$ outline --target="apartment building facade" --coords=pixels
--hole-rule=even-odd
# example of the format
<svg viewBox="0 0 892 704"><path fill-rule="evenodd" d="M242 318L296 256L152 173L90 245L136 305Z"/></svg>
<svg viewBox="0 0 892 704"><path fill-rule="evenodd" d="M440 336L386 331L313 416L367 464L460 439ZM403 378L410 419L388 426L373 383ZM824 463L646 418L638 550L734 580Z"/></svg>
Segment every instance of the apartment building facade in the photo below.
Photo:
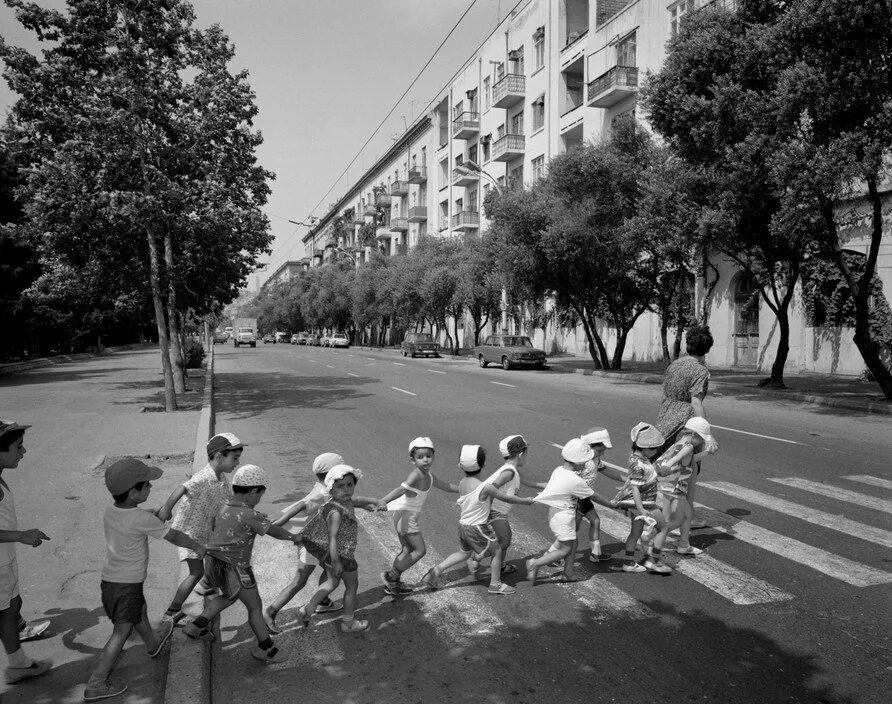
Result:
<svg viewBox="0 0 892 704"><path fill-rule="evenodd" d="M527 0L519 3L456 73L434 102L428 114L416 121L371 168L364 173L304 237L303 267L319 266L338 256L348 256L359 266L370 257L373 247L390 256L400 256L426 235L447 237L480 230L487 225L482 205L488 190L529 184L543 175L552 157L588 142L606 139L616 118L629 114L648 127L638 104L638 88L648 71L658 71L665 59L667 43L677 32L687 14L721 8L734 10L734 0ZM753 303L754 282L726 258L711 256L712 279L695 281L694 296L698 311L703 309L705 292L711 290L708 305L709 321L716 343L708 361L716 367L770 368L777 343L776 319L761 301ZM811 325L801 295L795 299L788 370L857 373L864 367L846 329ZM638 360L660 359L659 321L654 314L642 315L626 344L626 357ZM588 354L584 332L551 326L534 332L535 342L551 353L559 351ZM878 274L887 288L892 287L892 235L884 239ZM853 228L847 248L866 253L867 230ZM614 339L606 324L600 332L610 347ZM892 185L884 188L892 202Z"/></svg>

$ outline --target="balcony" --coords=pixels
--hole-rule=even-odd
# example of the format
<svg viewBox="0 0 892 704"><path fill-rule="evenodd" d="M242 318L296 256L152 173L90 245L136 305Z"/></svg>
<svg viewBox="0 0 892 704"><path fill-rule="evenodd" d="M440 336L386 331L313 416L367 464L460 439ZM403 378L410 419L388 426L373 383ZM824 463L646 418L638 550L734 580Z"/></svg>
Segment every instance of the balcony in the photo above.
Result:
<svg viewBox="0 0 892 704"><path fill-rule="evenodd" d="M452 173L452 184L455 186L468 186L476 184L479 180L479 174L465 170L454 169Z"/></svg>
<svg viewBox="0 0 892 704"><path fill-rule="evenodd" d="M473 112L465 111L459 115L453 120L452 135L454 139L469 139L479 132L480 126L480 117L478 112Z"/></svg>
<svg viewBox="0 0 892 704"><path fill-rule="evenodd" d="M407 232L409 228L409 219L401 217L396 217L391 219L391 223L390 228L392 232Z"/></svg>
<svg viewBox="0 0 892 704"><path fill-rule="evenodd" d="M408 195L409 187L408 181L397 180L391 183L390 190L390 195L402 197Z"/></svg>
<svg viewBox="0 0 892 704"><path fill-rule="evenodd" d="M408 172L408 182L412 184L420 184L427 181L426 168L423 166L412 166Z"/></svg>
<svg viewBox="0 0 892 704"><path fill-rule="evenodd" d="M377 209L374 203L370 203L364 207L363 214L365 216L375 216L377 213ZM361 223L356 223L360 224L364 223L364 219Z"/></svg>
<svg viewBox="0 0 892 704"><path fill-rule="evenodd" d="M380 240L388 240L393 237L393 233L390 225L386 225L377 227L376 232L376 238Z"/></svg>
<svg viewBox="0 0 892 704"><path fill-rule="evenodd" d="M391 206L392 200L391 195L382 192L378 192L375 197L375 206L386 208Z"/></svg>
<svg viewBox="0 0 892 704"><path fill-rule="evenodd" d="M357 209L356 213L351 221L353 225L363 225L365 222L365 212Z"/></svg>
<svg viewBox="0 0 892 704"><path fill-rule="evenodd" d="M638 72L637 67L615 66L588 84L588 103L590 107L608 108L637 92L638 80Z"/></svg>
<svg viewBox="0 0 892 704"><path fill-rule="evenodd" d="M479 228L479 213L475 211L462 211L452 215L452 228L455 230L475 230Z"/></svg>
<svg viewBox="0 0 892 704"><path fill-rule="evenodd" d="M494 161L498 161L507 162L519 157L523 156L525 148L525 137L521 135L508 134L500 138L493 144L491 158Z"/></svg>
<svg viewBox="0 0 892 704"><path fill-rule="evenodd" d="M408 214L408 221L412 223L427 222L427 210L426 206L416 206L409 209Z"/></svg>
<svg viewBox="0 0 892 704"><path fill-rule="evenodd" d="M508 74L493 86L492 93L492 106L495 108L508 108L525 99L525 76L518 74Z"/></svg>

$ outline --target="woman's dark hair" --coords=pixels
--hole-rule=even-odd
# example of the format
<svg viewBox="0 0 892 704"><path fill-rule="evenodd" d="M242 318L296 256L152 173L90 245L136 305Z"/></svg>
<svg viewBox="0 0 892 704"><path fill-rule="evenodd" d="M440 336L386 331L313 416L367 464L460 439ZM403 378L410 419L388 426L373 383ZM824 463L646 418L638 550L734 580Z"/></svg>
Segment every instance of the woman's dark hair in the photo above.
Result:
<svg viewBox="0 0 892 704"><path fill-rule="evenodd" d="M141 491L145 487L146 481L141 481L136 484L125 492L119 494L113 495L113 499L115 503L122 503L128 499L130 491L133 490Z"/></svg>
<svg viewBox="0 0 892 704"><path fill-rule="evenodd" d="M13 443L23 437L25 433L25 429L16 429L3 434L0 438L0 451L5 452L9 450Z"/></svg>
<svg viewBox="0 0 892 704"><path fill-rule="evenodd" d="M689 329L686 334L686 346L688 354L692 356L699 356L707 354L713 345L714 341L709 329L707 326L701 326L697 325Z"/></svg>
<svg viewBox="0 0 892 704"><path fill-rule="evenodd" d="M259 485L245 486L235 485L231 487L234 494L245 494L249 493L254 490L258 489L262 490L266 490L266 485Z"/></svg>

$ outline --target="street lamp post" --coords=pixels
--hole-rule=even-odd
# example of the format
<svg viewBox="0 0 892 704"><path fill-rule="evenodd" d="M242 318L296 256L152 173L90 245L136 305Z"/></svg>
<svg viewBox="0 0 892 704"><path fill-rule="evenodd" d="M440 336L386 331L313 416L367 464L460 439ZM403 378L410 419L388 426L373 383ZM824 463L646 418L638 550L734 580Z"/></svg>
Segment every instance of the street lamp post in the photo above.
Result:
<svg viewBox="0 0 892 704"><path fill-rule="evenodd" d="M488 179L491 183L499 196L503 195L503 190L499 183L493 177L474 161L469 160L458 166L454 169L462 174L476 173ZM501 289L500 311L501 313L500 326L500 330L503 335L508 333L507 318L507 288L503 285Z"/></svg>
<svg viewBox="0 0 892 704"><path fill-rule="evenodd" d="M286 219L289 223L305 227L312 229L318 221L318 218L314 216L309 216L309 222L297 221ZM315 235L314 233L311 243L311 255L310 259L311 263L315 261Z"/></svg>

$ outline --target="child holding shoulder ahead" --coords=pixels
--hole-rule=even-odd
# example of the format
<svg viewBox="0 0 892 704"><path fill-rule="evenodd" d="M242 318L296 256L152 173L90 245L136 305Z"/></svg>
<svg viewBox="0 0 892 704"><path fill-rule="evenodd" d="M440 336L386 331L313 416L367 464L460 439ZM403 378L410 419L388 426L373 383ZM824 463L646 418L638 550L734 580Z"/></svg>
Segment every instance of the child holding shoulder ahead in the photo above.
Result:
<svg viewBox="0 0 892 704"><path fill-rule="evenodd" d="M577 509L577 530L583 516L589 523L589 539L591 547L589 562L605 562L613 559L611 554L602 552L600 541L600 520L594 505L596 503L606 506L611 505L603 500L599 499L596 492L593 496L579 499ZM586 463L580 476L595 493L595 485L598 473L603 470L604 464L601 458L606 450L612 447L609 433L605 428L595 427L589 430L582 436L582 440L593 450L594 457Z"/></svg>
<svg viewBox="0 0 892 704"><path fill-rule="evenodd" d="M426 553L426 545L421 531L420 520L421 511L431 489L435 486L444 491L455 493L457 488L438 479L430 472L434 457L434 448L431 439L427 437L417 437L409 445L409 459L415 466L405 481L398 487L383 497L378 504L378 510L388 510L393 515L393 524L401 546L401 550L394 559L391 568L381 574L385 592L393 596L402 596L413 591L401 583L401 575L423 558Z"/></svg>
<svg viewBox="0 0 892 704"><path fill-rule="evenodd" d="M574 561L576 542L576 521L577 499L590 497L595 493L580 475L586 463L594 458L594 452L582 438L574 438L566 443L561 452L564 462L562 466L555 469L544 489L533 500L548 505L549 524L557 542L557 547L552 547L541 557L528 560L526 564L527 577L531 583L535 583L538 571L542 567L560 559L564 562L563 572L565 581L576 581L574 569Z"/></svg>
<svg viewBox="0 0 892 704"><path fill-rule="evenodd" d="M208 603L200 615L183 629L187 637L211 641L215 638L209 626L214 617L235 603L236 599L242 602L248 611L249 624L259 642L251 651L251 656L266 663L281 662L283 658L271 638L264 620L262 602L251 565L251 558L256 535L266 535L281 540L289 540L297 544L302 540L300 534L293 534L279 526L274 526L265 515L255 510L265 491L268 481L263 468L249 464L238 469L233 476L232 483L233 497L228 500L215 518L204 566L209 583L220 590L221 594Z"/></svg>
<svg viewBox="0 0 892 704"><path fill-rule="evenodd" d="M516 593L515 589L501 582L501 549L498 538L489 520L493 500L498 499L509 504L532 505L532 499L519 497L499 491L493 484L482 482L478 476L485 463L486 454L484 449L477 445L464 445L461 452L459 467L465 472L465 477L458 483L459 497L457 501L461 510L459 522L459 537L460 549L435 566L421 580L432 589L438 589L440 576L449 568L467 562L473 565L488 555L492 556L489 593L496 595L510 595ZM471 572L476 576L475 570Z"/></svg>
<svg viewBox="0 0 892 704"><path fill-rule="evenodd" d="M355 486L362 476L361 470L344 464L340 464L330 469L325 478L325 485L330 497L304 529L304 542L308 551L316 557L326 570L326 579L307 604L297 611L305 627L309 626L311 615L343 581L345 586L344 611L340 627L342 632L357 632L365 630L369 627L368 621L355 618L355 604L358 587L358 565L354 556L358 538L358 523L355 516L355 505L359 505L371 511L376 509L380 503L374 499L354 496Z"/></svg>
<svg viewBox="0 0 892 704"><path fill-rule="evenodd" d="M106 508L103 519L107 556L101 578L102 605L113 626L112 635L102 650L84 691L84 702L91 702L119 695L128 689L126 683L111 679L110 674L131 632L135 629L144 642L150 657L157 657L173 632L174 623L168 620L157 634L150 628L143 588L149 559L148 537L163 538L180 547L188 548L201 556L206 548L174 528L169 528L153 513L138 507L148 499L152 481L163 476L160 468L148 466L136 458L126 458L113 463L105 471L105 483L115 502Z"/></svg>
<svg viewBox="0 0 892 704"><path fill-rule="evenodd" d="M316 515L321 507L328 499L328 491L324 483L327 474L333 467L345 463L341 455L326 451L315 458L312 469L316 482L308 494L282 511L282 516L272 523L276 526L285 526L292 518L304 512L308 523ZM299 549L297 572L291 582L280 592L269 606L264 609L264 617L270 633L276 634L280 632L275 622L276 616L306 584L311 574L320 563L316 557L302 544ZM315 612L320 613L339 610L343 607L333 602L330 598L326 598L316 607ZM325 581L325 575L324 571L320 576L319 585Z"/></svg>

